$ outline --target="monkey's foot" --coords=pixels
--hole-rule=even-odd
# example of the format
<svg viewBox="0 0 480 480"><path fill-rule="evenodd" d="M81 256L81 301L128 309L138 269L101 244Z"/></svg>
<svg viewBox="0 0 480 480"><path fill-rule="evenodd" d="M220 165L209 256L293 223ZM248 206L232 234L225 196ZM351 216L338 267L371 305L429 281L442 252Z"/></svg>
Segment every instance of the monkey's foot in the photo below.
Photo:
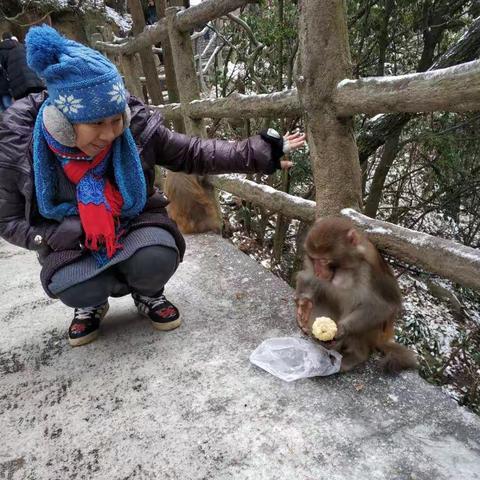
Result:
<svg viewBox="0 0 480 480"><path fill-rule="evenodd" d="M302 329L303 332L309 335L311 334L311 315L313 307L313 304L311 300L307 298L297 298L296 301L297 309L297 313L296 318L298 326Z"/></svg>

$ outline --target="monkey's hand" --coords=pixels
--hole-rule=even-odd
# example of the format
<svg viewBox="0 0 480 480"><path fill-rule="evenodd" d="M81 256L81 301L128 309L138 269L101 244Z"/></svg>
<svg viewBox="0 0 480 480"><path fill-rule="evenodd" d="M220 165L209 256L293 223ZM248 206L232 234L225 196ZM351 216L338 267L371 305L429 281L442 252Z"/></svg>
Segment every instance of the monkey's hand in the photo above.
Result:
<svg viewBox="0 0 480 480"><path fill-rule="evenodd" d="M337 326L337 331L335 336L334 339L338 341L342 339L346 334L346 329L344 324L342 323L338 323Z"/></svg>
<svg viewBox="0 0 480 480"><path fill-rule="evenodd" d="M312 300L307 298L303 297L295 300L297 307L297 313L296 317L298 326L301 328L304 333L310 335L311 331L311 315L313 307Z"/></svg>

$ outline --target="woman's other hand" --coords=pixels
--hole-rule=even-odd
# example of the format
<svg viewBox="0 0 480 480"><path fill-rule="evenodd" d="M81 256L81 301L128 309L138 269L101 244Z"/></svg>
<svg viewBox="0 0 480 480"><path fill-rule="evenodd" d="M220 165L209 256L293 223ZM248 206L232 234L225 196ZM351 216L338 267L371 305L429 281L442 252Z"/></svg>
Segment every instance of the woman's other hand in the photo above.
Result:
<svg viewBox="0 0 480 480"><path fill-rule="evenodd" d="M284 142L284 146L283 149L285 155L293 151L304 147L306 142L305 143L306 138L305 134L297 130L297 131L292 134L289 132L286 133L283 138ZM293 161L285 159L287 160L280 160L281 168L284 169L290 169L293 165Z"/></svg>

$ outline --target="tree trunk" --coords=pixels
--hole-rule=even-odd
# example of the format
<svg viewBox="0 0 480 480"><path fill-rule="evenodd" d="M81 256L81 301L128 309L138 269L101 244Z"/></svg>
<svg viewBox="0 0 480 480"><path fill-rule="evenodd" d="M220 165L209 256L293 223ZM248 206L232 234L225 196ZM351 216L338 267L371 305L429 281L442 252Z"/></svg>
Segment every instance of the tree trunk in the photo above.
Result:
<svg viewBox="0 0 480 480"><path fill-rule="evenodd" d="M286 217L284 215L278 214L274 236L273 245L273 251L272 256L275 263L279 262L282 255L283 250L285 242L286 233L290 224L290 220ZM290 176L288 171L283 170L281 173L282 179L281 191L289 193L290 185Z"/></svg>
<svg viewBox="0 0 480 480"><path fill-rule="evenodd" d="M378 208L382 194L385 180L398 152L401 129L398 130L393 132L387 140L385 144L383 153L374 174L368 197L365 204L365 214L375 219L378 209Z"/></svg>
<svg viewBox="0 0 480 480"><path fill-rule="evenodd" d="M388 37L390 19L395 5L394 0L384 0L384 11L381 28L378 41L379 45L379 51L376 76L382 76L386 73L384 71L386 55L387 48L389 44L389 35Z"/></svg>
<svg viewBox="0 0 480 480"><path fill-rule="evenodd" d="M278 0L278 18L279 28L282 33L281 34L280 39L278 43L278 73L277 90L282 92L283 88L283 52L284 48L283 35L284 11L284 4L283 0Z"/></svg>
<svg viewBox="0 0 480 480"><path fill-rule="evenodd" d="M337 118L332 99L333 93L340 80L351 77L350 64L351 64L343 0L325 0L321 2L314 0L304 0L301 9L299 23L299 67L296 81L299 93L305 112L308 138L316 189L317 216L338 214L341 209L348 206L359 209L361 204L361 176L357 149L354 138L351 118Z"/></svg>
<svg viewBox="0 0 480 480"><path fill-rule="evenodd" d="M158 105L164 104L161 86L158 78L158 74L151 48L151 46L148 46L139 50L139 52L143 69L146 79L147 88L151 103ZM140 34L145 29L145 19L141 1L139 0L128 0L129 4L130 12L132 16L133 24L132 28L134 35Z"/></svg>

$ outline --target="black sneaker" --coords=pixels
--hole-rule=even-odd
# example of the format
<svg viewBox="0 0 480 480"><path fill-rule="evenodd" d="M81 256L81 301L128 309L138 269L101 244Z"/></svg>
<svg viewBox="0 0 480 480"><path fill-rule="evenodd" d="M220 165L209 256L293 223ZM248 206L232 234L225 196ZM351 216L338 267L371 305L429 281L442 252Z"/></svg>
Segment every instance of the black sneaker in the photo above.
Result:
<svg viewBox="0 0 480 480"><path fill-rule="evenodd" d="M163 294L157 297L151 297L140 295L136 293L132 293L135 304L140 314L150 319L152 324L156 329L165 331L174 329L180 326L181 322L180 314L177 308L172 303L167 300Z"/></svg>
<svg viewBox="0 0 480 480"><path fill-rule="evenodd" d="M74 318L70 326L68 334L70 346L79 346L84 345L93 341L98 337L100 321L104 318L109 308L108 301L106 303L95 307L75 308Z"/></svg>

